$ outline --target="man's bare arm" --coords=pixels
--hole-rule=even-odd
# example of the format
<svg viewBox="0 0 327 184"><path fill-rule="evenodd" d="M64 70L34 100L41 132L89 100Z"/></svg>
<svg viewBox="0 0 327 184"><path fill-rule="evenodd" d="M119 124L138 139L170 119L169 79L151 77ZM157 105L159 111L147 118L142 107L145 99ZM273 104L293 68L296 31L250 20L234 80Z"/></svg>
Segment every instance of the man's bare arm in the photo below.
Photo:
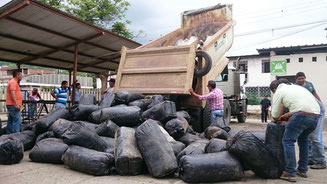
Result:
<svg viewBox="0 0 327 184"><path fill-rule="evenodd" d="M321 100L317 93L312 94L320 101L321 101Z"/></svg>

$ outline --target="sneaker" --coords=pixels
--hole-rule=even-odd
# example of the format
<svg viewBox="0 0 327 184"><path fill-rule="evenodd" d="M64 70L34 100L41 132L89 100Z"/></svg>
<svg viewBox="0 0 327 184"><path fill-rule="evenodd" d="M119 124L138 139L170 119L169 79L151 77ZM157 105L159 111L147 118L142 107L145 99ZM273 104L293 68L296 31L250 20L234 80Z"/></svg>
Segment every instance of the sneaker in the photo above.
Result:
<svg viewBox="0 0 327 184"><path fill-rule="evenodd" d="M314 165L315 164L313 160L309 160L308 163L308 165Z"/></svg>
<svg viewBox="0 0 327 184"><path fill-rule="evenodd" d="M306 172L301 172L298 170L296 170L296 174L301 177L305 178L309 178L308 177Z"/></svg>
<svg viewBox="0 0 327 184"><path fill-rule="evenodd" d="M282 175L281 177L280 175L280 179L281 179L291 182L296 182L296 180L295 176L291 176L288 172L284 171Z"/></svg>
<svg viewBox="0 0 327 184"><path fill-rule="evenodd" d="M309 167L312 169L326 169L326 163L322 163L324 164L315 164Z"/></svg>

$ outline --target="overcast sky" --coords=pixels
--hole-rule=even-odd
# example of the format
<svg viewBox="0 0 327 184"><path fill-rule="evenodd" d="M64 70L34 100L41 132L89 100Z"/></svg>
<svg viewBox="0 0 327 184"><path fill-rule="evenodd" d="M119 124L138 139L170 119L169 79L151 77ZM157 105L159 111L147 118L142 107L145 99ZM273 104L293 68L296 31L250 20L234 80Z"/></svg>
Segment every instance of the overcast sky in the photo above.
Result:
<svg viewBox="0 0 327 184"><path fill-rule="evenodd" d="M241 55L256 54L256 48L263 48L289 46L311 44L316 44L327 43L327 31L323 29L327 28L327 0L231 0L139 0L129 0L131 5L126 13L127 19L132 21L131 25L127 25L129 29L136 33L142 29L146 34L136 40L141 43L146 43L180 27L180 16L181 12L188 10L201 8L218 4L233 4L233 17L236 22L235 29L235 37L233 45L227 55ZM272 29L276 30L244 36L238 36L239 34L259 31L265 29ZM300 25L305 23L308 25L279 30L278 28L282 28L288 26ZM9 1L7 0L0 0L0 6ZM308 24L319 21L326 21L321 23Z"/></svg>

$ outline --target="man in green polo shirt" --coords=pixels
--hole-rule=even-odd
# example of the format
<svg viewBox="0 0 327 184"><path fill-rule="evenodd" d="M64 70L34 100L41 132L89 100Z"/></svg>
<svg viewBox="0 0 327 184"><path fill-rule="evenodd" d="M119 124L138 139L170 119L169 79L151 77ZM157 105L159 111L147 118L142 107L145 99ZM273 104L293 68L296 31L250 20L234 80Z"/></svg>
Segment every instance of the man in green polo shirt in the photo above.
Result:
<svg viewBox="0 0 327 184"><path fill-rule="evenodd" d="M308 156L309 152L308 143L308 138L310 134L314 131L317 125L320 114L320 109L319 105L313 95L309 91L302 87L295 85L279 84L281 83L277 80L271 82L270 87L271 90L274 94L272 102L272 116L274 121L278 121L288 119L289 121L285 127L285 132L282 141L284 150L285 162L285 171L280 178L291 182L295 182L295 175L297 174L302 177L307 177L306 173L308 169ZM297 170L296 169L296 159L294 143L297 141L299 145L300 157ZM280 109L283 106L289 109L288 113L281 115Z"/></svg>
<svg viewBox="0 0 327 184"><path fill-rule="evenodd" d="M296 75L296 84L305 88L315 96L320 107L320 111L321 111L320 115L316 129L312 132L309 138L310 138L309 149L309 164L311 169L326 169L326 163L324 146L323 141L323 125L325 113L325 108L312 83L306 80L306 75L302 72L298 72Z"/></svg>

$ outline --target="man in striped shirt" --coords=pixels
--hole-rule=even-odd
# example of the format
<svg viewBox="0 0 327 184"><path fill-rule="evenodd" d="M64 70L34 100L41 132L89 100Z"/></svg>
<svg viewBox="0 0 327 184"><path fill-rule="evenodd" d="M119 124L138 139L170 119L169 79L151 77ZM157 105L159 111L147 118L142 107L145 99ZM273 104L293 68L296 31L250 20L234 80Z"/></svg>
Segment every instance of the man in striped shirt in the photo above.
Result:
<svg viewBox="0 0 327 184"><path fill-rule="evenodd" d="M66 108L67 98L68 95L67 94L70 88L67 81L62 81L61 87L59 88L54 89L51 93L51 94L56 100L55 105L55 109Z"/></svg>
<svg viewBox="0 0 327 184"><path fill-rule="evenodd" d="M223 111L223 91L218 88L216 88L216 84L215 81L211 80L209 81L207 86L210 92L206 95L202 95L196 94L192 88L190 90L191 95L192 95L200 99L201 100L208 100L209 102L210 107L211 111L211 122L214 123L218 117L223 117L224 112Z"/></svg>

